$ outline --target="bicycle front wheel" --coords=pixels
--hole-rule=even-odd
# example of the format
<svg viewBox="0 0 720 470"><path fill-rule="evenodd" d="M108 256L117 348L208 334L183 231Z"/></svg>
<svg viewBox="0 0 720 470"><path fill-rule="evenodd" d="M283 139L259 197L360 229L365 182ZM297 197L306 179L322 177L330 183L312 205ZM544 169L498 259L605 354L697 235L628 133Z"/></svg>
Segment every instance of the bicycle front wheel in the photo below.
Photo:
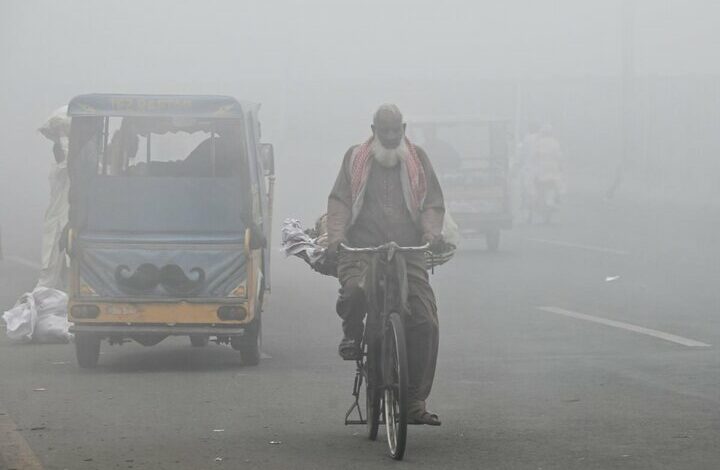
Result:
<svg viewBox="0 0 720 470"><path fill-rule="evenodd" d="M406 343L404 326L399 313L391 313L388 322L388 327L383 340L383 377L384 385L383 404L385 425L388 444L391 456L397 460L401 460L404 455L406 445L408 410L408 372Z"/></svg>

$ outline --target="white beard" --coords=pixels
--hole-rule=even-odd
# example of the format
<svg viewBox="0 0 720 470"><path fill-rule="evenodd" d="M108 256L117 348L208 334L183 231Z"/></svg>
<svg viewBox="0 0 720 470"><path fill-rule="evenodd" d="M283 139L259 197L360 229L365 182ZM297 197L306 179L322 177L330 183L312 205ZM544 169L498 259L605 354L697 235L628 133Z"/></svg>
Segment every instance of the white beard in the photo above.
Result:
<svg viewBox="0 0 720 470"><path fill-rule="evenodd" d="M376 137L371 144L371 152L375 160L382 166L387 168L391 168L397 165L400 160L404 161L410 153L406 143L405 139L403 139L398 147L393 149L386 149Z"/></svg>

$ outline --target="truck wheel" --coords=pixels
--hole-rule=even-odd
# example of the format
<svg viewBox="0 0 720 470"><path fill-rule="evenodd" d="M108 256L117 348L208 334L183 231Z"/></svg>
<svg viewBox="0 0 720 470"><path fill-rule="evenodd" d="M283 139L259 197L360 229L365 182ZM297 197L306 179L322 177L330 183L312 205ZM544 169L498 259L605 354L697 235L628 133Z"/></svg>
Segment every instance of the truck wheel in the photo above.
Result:
<svg viewBox="0 0 720 470"><path fill-rule="evenodd" d="M77 333L75 337L75 345L76 355L79 367L84 368L93 368L97 365L100 351L101 339L99 336L88 334Z"/></svg>
<svg viewBox="0 0 720 470"><path fill-rule="evenodd" d="M486 239L487 249L492 252L497 252L499 248L500 240L500 230L492 230L486 234Z"/></svg>
<svg viewBox="0 0 720 470"><path fill-rule="evenodd" d="M244 336L234 336L230 338L232 348L240 352L242 364L246 366L257 366L260 361L260 321L259 319L246 329Z"/></svg>
<svg viewBox="0 0 720 470"><path fill-rule="evenodd" d="M190 335L190 341L192 346L198 348L204 347L208 345L209 341L209 336L205 335Z"/></svg>

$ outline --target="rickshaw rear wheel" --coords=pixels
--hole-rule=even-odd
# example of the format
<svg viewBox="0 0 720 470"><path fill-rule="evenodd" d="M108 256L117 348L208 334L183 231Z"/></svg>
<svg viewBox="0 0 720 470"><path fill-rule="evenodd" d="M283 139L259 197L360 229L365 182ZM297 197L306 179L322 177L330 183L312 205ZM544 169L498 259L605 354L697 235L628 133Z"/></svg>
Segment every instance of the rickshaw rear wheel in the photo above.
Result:
<svg viewBox="0 0 720 470"><path fill-rule="evenodd" d="M209 336L205 335L190 335L190 341L192 346L198 348L207 346L209 342Z"/></svg>
<svg viewBox="0 0 720 470"><path fill-rule="evenodd" d="M234 336L230 338L231 348L240 352L241 360L242 364L246 366L257 366L260 361L260 340L261 322L259 317L247 327L243 336Z"/></svg>
<svg viewBox="0 0 720 470"><path fill-rule="evenodd" d="M75 345L76 355L79 367L84 368L93 368L97 366L100 350L101 342L101 338L98 336L90 334L77 333L75 336Z"/></svg>

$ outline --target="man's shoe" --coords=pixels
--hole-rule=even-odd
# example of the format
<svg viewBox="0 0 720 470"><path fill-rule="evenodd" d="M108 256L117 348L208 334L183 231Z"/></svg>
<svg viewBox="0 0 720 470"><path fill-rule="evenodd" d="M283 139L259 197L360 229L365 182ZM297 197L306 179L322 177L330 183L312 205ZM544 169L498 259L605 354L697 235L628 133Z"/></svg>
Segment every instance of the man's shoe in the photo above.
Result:
<svg viewBox="0 0 720 470"><path fill-rule="evenodd" d="M423 425L440 426L441 422L438 415L427 411L424 401L414 400L408 404L408 424L416 424Z"/></svg>
<svg viewBox="0 0 720 470"><path fill-rule="evenodd" d="M358 341L354 339L350 338L344 337L340 343L338 349L338 351L343 360L356 360L360 359L361 355L360 345Z"/></svg>

